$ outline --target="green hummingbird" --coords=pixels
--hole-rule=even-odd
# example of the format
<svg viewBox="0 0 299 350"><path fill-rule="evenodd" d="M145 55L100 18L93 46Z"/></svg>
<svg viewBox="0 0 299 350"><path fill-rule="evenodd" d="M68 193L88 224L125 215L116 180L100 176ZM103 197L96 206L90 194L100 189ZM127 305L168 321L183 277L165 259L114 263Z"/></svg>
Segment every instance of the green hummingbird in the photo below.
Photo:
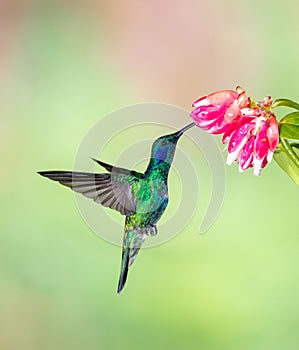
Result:
<svg viewBox="0 0 299 350"><path fill-rule="evenodd" d="M157 234L157 229L156 225L167 207L168 201L168 188L167 184L168 176L175 153L177 142L184 132L195 125L195 123L191 123L177 132L160 137L154 141L151 151L151 157L148 165L146 171L142 173L122 168L116 167L98 160L92 159L97 163L106 169L108 173L96 173L61 171L42 171L37 173L43 176L60 183L106 207L116 210L125 216L125 221L120 276L117 291L119 295L124 288L127 278L128 272L147 236L153 236Z"/></svg>

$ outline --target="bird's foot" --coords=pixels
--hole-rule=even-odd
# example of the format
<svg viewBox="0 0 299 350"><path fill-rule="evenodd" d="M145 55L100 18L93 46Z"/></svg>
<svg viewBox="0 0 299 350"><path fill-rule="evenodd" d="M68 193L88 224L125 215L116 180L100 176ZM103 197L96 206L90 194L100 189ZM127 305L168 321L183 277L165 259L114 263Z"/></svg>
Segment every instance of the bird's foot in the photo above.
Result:
<svg viewBox="0 0 299 350"><path fill-rule="evenodd" d="M157 231L158 233L156 225L148 225L147 228L147 235L153 236L157 235Z"/></svg>

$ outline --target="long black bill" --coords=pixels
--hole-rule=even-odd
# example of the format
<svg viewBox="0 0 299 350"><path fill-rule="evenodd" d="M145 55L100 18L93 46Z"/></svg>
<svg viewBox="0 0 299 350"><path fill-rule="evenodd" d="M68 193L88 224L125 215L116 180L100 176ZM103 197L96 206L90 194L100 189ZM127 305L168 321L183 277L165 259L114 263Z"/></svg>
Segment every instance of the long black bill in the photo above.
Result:
<svg viewBox="0 0 299 350"><path fill-rule="evenodd" d="M195 123L193 122L190 124L189 124L180 130L176 133L179 138L185 131L186 131L195 125Z"/></svg>

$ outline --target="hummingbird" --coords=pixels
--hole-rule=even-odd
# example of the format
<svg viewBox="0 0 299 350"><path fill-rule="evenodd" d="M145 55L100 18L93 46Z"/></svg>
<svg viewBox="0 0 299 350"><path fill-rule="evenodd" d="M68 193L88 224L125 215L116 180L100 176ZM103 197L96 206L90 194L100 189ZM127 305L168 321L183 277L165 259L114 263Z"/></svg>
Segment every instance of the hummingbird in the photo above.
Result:
<svg viewBox="0 0 299 350"><path fill-rule="evenodd" d="M117 167L92 158L96 163L106 169L107 173L94 173L70 171L41 171L37 173L40 175L60 183L106 207L116 210L125 216L124 234L121 261L120 275L117 289L117 293L120 294L124 287L127 279L129 269L133 263L139 251L147 236L154 236L158 233L156 225L166 209L168 202L168 176L174 156L178 140L187 130L196 124L192 123L174 133L162 136L155 140L152 145L151 152L151 156L147 167L144 173Z"/></svg>

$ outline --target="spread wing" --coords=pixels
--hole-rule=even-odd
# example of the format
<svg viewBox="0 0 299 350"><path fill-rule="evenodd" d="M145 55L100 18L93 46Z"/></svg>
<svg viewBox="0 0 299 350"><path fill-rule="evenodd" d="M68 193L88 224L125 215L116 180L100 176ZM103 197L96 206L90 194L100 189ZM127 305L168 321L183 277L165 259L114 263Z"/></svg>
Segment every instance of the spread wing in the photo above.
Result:
<svg viewBox="0 0 299 350"><path fill-rule="evenodd" d="M76 192L81 193L85 196L104 206L118 211L122 214L127 216L130 215L136 211L136 200L132 192L132 185L141 178L142 174L125 169L113 167L108 164L98 161L97 162L111 172L102 174L96 173L62 171L45 171L39 172L39 174L52 180L57 181L63 185L69 187Z"/></svg>

